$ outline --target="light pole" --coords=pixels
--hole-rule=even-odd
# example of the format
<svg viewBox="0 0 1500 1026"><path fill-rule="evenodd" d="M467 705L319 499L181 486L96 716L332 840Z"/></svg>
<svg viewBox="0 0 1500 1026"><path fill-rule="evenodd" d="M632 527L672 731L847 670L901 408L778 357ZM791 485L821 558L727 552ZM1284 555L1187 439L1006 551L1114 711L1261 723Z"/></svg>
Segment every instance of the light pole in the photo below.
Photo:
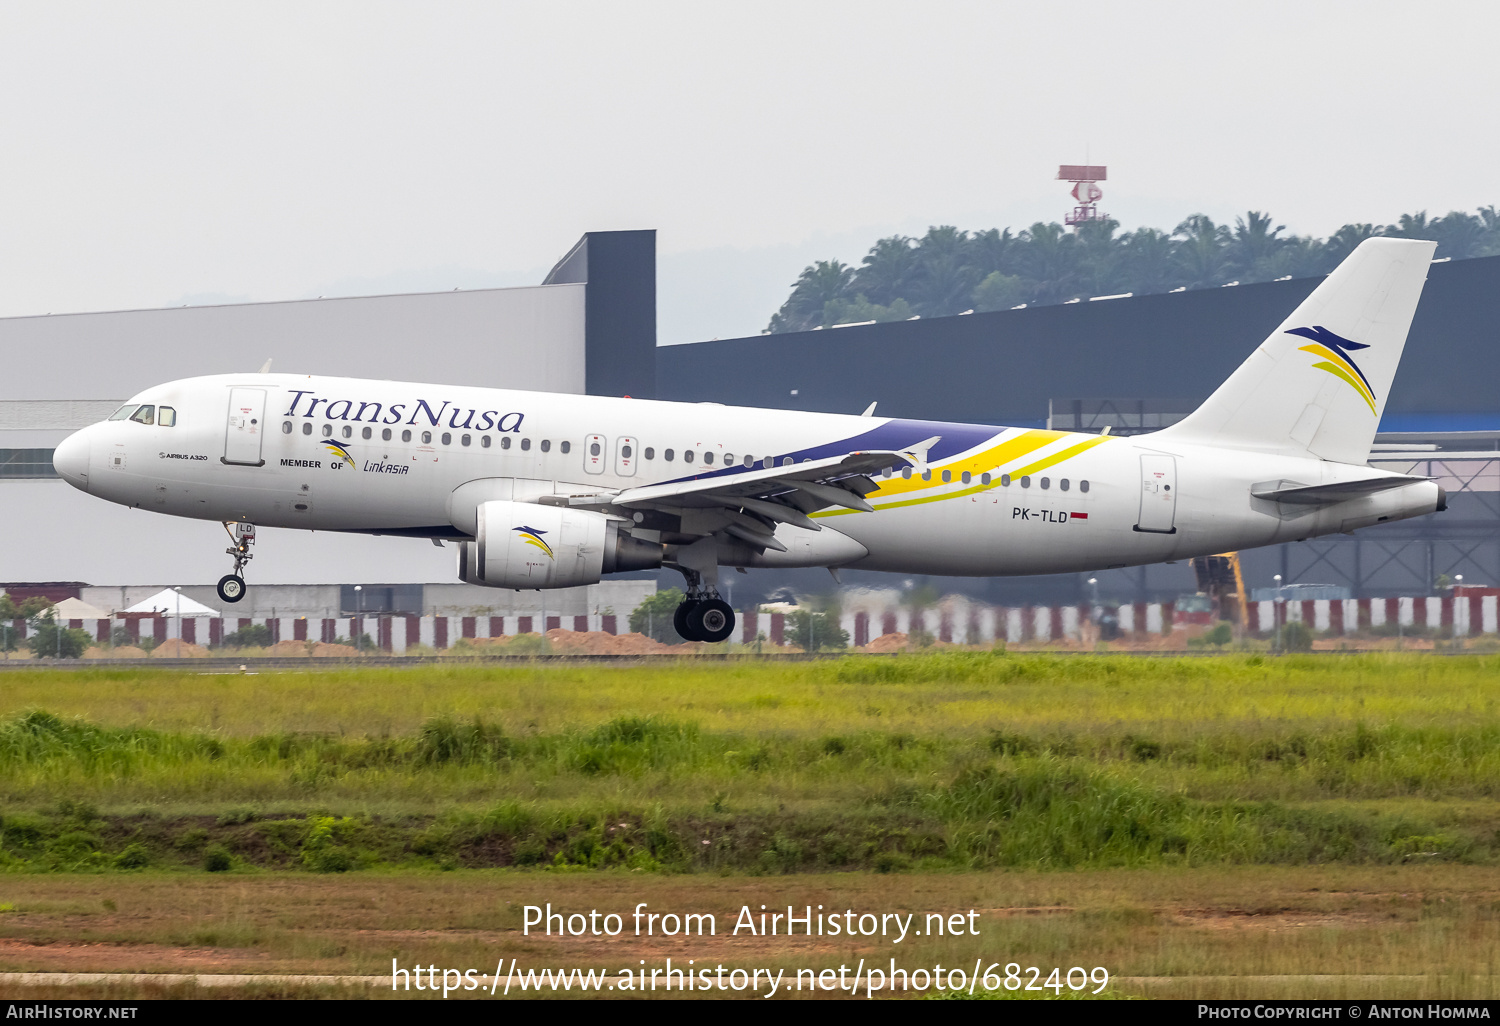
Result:
<svg viewBox="0 0 1500 1026"><path fill-rule="evenodd" d="M1282 575L1278 574L1273 576L1276 589L1276 597L1273 603L1273 610L1276 619L1275 650L1279 653L1281 649L1281 642L1282 620L1285 612L1281 586Z"/></svg>
<svg viewBox="0 0 1500 1026"><path fill-rule="evenodd" d="M175 657L180 659L183 642L183 636L181 612L181 586L174 586L176 610L176 616L178 627L178 638L179 644L176 651Z"/></svg>
<svg viewBox="0 0 1500 1026"><path fill-rule="evenodd" d="M357 604L357 614L355 622L351 629L351 640L358 651L359 647L359 635L363 628L362 619L362 586L355 584L354 589L356 594Z"/></svg>

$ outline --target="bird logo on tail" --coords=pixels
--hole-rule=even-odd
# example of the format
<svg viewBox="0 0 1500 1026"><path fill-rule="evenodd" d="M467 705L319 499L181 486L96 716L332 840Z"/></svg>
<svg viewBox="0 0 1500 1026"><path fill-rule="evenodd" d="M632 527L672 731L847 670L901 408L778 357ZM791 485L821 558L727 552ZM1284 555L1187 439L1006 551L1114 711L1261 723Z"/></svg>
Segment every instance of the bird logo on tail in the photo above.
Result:
<svg viewBox="0 0 1500 1026"><path fill-rule="evenodd" d="M1312 366L1332 374L1351 385L1370 408L1372 415L1376 413L1377 401L1369 382L1349 353L1370 347L1366 345L1343 338L1320 325L1290 329L1286 333L1309 339L1313 343L1298 348L1322 359Z"/></svg>

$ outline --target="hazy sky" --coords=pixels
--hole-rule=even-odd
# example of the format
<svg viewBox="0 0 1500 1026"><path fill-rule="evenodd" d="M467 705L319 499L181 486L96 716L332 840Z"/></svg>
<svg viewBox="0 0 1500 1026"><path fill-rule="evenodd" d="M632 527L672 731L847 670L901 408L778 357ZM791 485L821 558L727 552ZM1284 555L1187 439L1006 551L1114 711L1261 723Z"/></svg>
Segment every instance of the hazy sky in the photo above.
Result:
<svg viewBox="0 0 1500 1026"><path fill-rule="evenodd" d="M1294 231L1323 234L1344 223L1500 203L1493 113L1500 71L1494 52L1500 11L1493 3L960 2L552 3L26 3L0 4L0 315L168 305L224 297L262 299L535 282L584 230L658 228L662 342L750 333L761 327L803 265L817 256L856 260L876 236L945 222L975 228L1059 219L1070 203L1055 166L1090 158L1111 168L1102 207L1128 225L1172 226L1185 214L1267 209Z"/></svg>

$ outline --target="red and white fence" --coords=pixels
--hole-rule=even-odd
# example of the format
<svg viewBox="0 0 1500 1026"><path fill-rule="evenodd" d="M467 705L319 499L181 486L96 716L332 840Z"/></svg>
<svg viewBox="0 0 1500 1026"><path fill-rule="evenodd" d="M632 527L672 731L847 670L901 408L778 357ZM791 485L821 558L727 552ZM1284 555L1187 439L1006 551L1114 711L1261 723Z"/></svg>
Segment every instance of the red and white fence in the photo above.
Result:
<svg viewBox="0 0 1500 1026"><path fill-rule="evenodd" d="M107 643L116 627L123 626L131 641L180 639L185 642L216 648L228 634L256 624L268 627L271 641L330 642L368 635L380 650L400 654L418 645L437 650L448 650L461 638L486 639L558 629L619 634L628 630L627 617L614 615L561 616L539 612L531 615L451 617L406 615L334 618L220 618L135 615L111 619L70 620L67 626L84 630L101 643ZM903 607L842 613L840 624L858 648L884 635L924 633L943 642L966 644L1016 643L1076 639L1093 615L1089 605L1006 607L956 603L920 610ZM1316 632L1336 637L1395 623L1465 636L1500 632L1500 598L1493 594L1450 597L1409 597L1384 599L1263 601L1250 603L1248 627L1261 634L1274 633L1278 618L1306 623ZM1159 602L1106 606L1104 612L1114 612L1122 636L1160 634L1173 626L1173 606ZM750 645L761 638L775 647L790 641L786 614L749 611L740 614L737 640ZM23 640L29 633L24 619L14 623Z"/></svg>

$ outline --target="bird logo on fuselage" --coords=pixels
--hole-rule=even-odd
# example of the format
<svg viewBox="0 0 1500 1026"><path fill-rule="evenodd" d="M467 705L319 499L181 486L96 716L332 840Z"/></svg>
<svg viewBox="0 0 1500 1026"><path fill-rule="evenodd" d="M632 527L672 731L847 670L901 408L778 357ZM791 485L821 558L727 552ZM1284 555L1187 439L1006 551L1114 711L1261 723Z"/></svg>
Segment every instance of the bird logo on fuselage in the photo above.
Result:
<svg viewBox="0 0 1500 1026"><path fill-rule="evenodd" d="M1291 329L1285 332L1312 340L1312 344L1298 347L1302 351L1324 359L1312 365L1345 381L1352 386L1369 407L1372 413L1376 413L1377 400L1368 381L1349 353L1368 348L1369 345L1352 341L1337 335L1320 325Z"/></svg>
<svg viewBox="0 0 1500 1026"><path fill-rule="evenodd" d="M532 546L543 552L551 559L555 559L553 551L541 536L549 532L525 526L513 527L525 544Z"/></svg>
<svg viewBox="0 0 1500 1026"><path fill-rule="evenodd" d="M331 453L343 461L348 463L351 467L358 467L351 454L339 443L330 440L326 440L321 443Z"/></svg>

